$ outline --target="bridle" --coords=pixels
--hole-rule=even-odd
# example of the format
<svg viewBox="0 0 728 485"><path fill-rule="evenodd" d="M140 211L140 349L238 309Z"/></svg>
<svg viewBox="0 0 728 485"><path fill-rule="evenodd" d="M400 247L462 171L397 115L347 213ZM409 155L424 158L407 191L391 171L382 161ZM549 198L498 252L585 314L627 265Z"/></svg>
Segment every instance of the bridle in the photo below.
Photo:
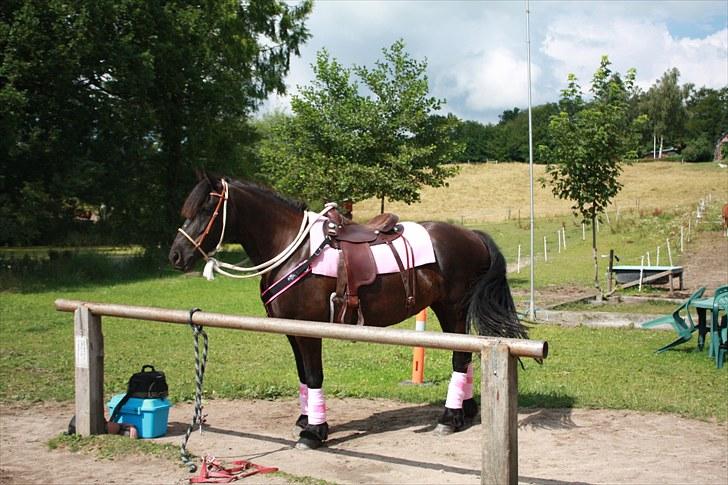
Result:
<svg viewBox="0 0 728 485"><path fill-rule="evenodd" d="M252 267L242 267L238 265L217 261L213 256L222 246L225 234L227 219L227 206L229 195L229 186L226 180L221 179L222 189L220 193L210 191L210 196L218 197L218 201L214 211L204 230L197 238L192 238L181 226L178 230L200 253L207 262L202 274L210 281L214 278L213 271L235 278L248 278L266 274L282 264L301 246L317 219L337 206L333 203L327 203L320 213L304 212L298 234L286 248L268 261ZM207 253L201 247L205 239L211 230L217 217L222 211L222 227L219 242L213 250ZM221 268L239 272L248 274L232 274Z"/></svg>
<svg viewBox="0 0 728 485"><path fill-rule="evenodd" d="M207 261L220 249L223 243L225 233L227 218L227 205L229 193L229 187L227 182L221 178L222 189L220 193L216 192L210 192L210 196L219 198L214 211L203 232L194 239L181 227L177 231L187 238L198 251L202 254L203 258ZM216 219L220 212L222 206L222 228L219 241L217 245L211 252L207 253L202 249L202 244L212 228Z"/></svg>

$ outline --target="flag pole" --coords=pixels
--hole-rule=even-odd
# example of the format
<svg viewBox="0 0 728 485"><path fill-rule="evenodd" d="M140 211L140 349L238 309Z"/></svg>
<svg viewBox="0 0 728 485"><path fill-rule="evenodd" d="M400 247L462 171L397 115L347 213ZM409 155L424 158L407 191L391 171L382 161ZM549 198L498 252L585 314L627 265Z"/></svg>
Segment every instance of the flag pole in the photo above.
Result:
<svg viewBox="0 0 728 485"><path fill-rule="evenodd" d="M531 75L531 57L530 34L530 17L529 0L525 0L526 8L527 48L527 65L528 87L528 108L529 170L530 202L530 262L529 266L530 270L530 289L528 317L531 321L535 319L534 280L535 269L534 246L534 211L533 156L532 112Z"/></svg>

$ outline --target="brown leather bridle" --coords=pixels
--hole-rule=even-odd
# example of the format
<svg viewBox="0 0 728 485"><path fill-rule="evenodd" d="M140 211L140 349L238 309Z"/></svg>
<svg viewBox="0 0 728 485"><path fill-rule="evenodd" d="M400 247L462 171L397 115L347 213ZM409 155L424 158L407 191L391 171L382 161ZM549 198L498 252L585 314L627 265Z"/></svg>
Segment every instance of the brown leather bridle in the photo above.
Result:
<svg viewBox="0 0 728 485"><path fill-rule="evenodd" d="M210 192L210 196L219 198L214 211L203 232L199 234L196 238L192 238L182 227L178 228L178 232L185 236L202 255L205 260L207 260L220 249L224 238L227 215L227 205L229 190L228 184L225 180L221 180L222 185L222 189L220 193L216 192ZM210 253L206 253L201 247L205 239L211 230L220 212L222 206L223 226L218 244Z"/></svg>

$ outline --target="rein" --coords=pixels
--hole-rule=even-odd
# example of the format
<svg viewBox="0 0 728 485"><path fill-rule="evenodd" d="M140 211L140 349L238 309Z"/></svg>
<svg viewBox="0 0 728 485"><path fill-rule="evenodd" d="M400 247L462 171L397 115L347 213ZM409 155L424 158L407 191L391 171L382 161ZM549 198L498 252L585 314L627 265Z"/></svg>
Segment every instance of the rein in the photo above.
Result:
<svg viewBox="0 0 728 485"><path fill-rule="evenodd" d="M282 264L301 246L317 219L336 207L336 203L327 203L320 213L304 212L299 231L290 244L277 255L265 262L251 267L244 267L219 261L213 257L221 248L225 235L227 216L227 204L229 196L229 186L225 180L221 179L223 187L221 193L211 192L211 196L219 197L218 203L212 216L205 229L195 240L182 228L178 228L178 232L184 235L202 255L207 262L203 271L203 276L209 280L214 279L214 271L226 276L239 279L255 277L268 273ZM222 229L219 241L215 249L207 254L201 247L203 242L219 213L219 209L222 204ZM225 270L234 271L247 274L234 274ZM308 217L313 214L317 217Z"/></svg>

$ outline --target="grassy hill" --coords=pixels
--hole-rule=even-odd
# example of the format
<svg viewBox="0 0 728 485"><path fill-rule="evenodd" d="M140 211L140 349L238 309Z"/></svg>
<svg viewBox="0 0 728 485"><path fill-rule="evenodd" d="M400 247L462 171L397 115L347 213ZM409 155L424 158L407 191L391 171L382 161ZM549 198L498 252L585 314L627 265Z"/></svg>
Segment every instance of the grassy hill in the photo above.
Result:
<svg viewBox="0 0 728 485"><path fill-rule="evenodd" d="M397 202L385 202L385 210L399 214L405 220L446 220L468 224L498 221L520 217L527 220L529 216L529 166L524 163L511 163L462 165L459 175L451 179L448 187L438 188L426 188L422 191L420 203L409 205ZM711 194L724 202L728 199L728 170L720 168L716 163L682 164L678 162L645 162L626 166L620 181L623 185L623 189L614 201L613 211L637 210L649 213L696 205L701 198ZM550 187L542 188L538 181L544 174L544 165L535 165L534 170L534 193L536 218L566 215L570 213L570 202L557 199L551 194ZM366 220L379 212L380 201L372 199L354 205L355 220Z"/></svg>

